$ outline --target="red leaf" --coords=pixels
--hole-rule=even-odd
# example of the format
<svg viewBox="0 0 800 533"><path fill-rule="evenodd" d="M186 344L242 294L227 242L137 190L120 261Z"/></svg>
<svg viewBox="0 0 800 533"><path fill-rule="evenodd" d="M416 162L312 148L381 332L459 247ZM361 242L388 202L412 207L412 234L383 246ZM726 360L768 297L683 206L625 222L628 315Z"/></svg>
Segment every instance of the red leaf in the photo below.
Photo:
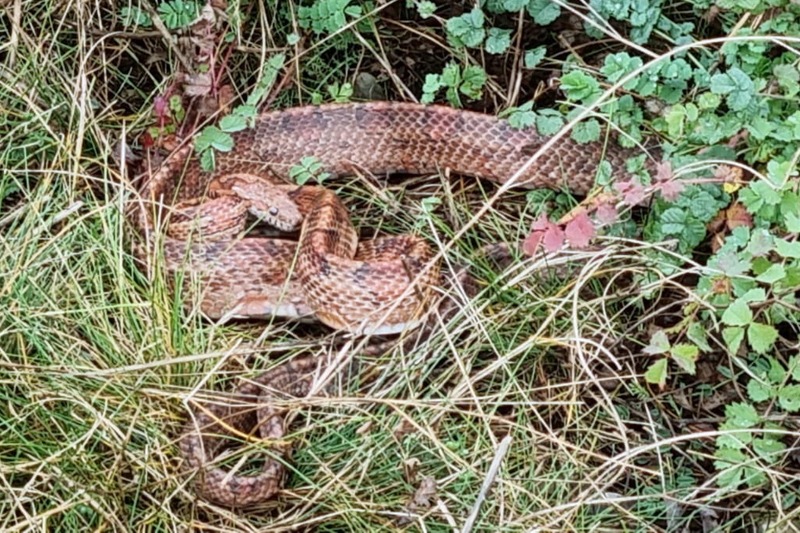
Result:
<svg viewBox="0 0 800 533"><path fill-rule="evenodd" d="M673 181L674 175L670 161L661 161L656 164L656 171L655 180L661 182Z"/></svg>
<svg viewBox="0 0 800 533"><path fill-rule="evenodd" d="M522 246L523 253L532 258L535 255L536 251L541 243L544 233L541 231L532 231L524 240Z"/></svg>
<svg viewBox="0 0 800 533"><path fill-rule="evenodd" d="M163 123L164 120L169 117L169 104L168 100L165 96L157 95L154 99L153 105L153 109L155 114L159 121Z"/></svg>
<svg viewBox="0 0 800 533"><path fill-rule="evenodd" d="M550 228L544 232L544 237L543 244L546 251L550 252L554 252L562 248L565 241L565 234L562 229L554 224L552 224Z"/></svg>
<svg viewBox="0 0 800 533"><path fill-rule="evenodd" d="M617 221L619 215L615 205L605 203L598 206L595 215L596 218L600 224L605 225L611 224Z"/></svg>
<svg viewBox="0 0 800 533"><path fill-rule="evenodd" d="M614 187L623 197L623 202L628 205L632 206L639 205L645 199L645 190L643 186L630 180L626 181L622 181L615 183Z"/></svg>
<svg viewBox="0 0 800 533"><path fill-rule="evenodd" d="M663 198L670 202L676 201L685 188L684 183L676 179L659 183L658 188Z"/></svg>
<svg viewBox="0 0 800 533"><path fill-rule="evenodd" d="M588 245L590 241L595 235L595 228L590 219L586 213L581 213L566 225L565 234L572 246L578 248L584 248Z"/></svg>
<svg viewBox="0 0 800 533"><path fill-rule="evenodd" d="M545 213L542 213L533 223L531 227L531 231L543 231L549 228L553 224Z"/></svg>

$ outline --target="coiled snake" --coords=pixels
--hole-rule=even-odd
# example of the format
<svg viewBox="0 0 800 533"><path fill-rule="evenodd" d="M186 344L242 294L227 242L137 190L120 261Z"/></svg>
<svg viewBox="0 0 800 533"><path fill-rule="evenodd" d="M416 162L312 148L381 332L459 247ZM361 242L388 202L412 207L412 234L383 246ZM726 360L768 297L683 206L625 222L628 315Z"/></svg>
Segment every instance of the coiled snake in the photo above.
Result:
<svg viewBox="0 0 800 533"><path fill-rule="evenodd" d="M200 277L200 308L208 317L314 317L334 328L359 333L391 333L417 326L430 306L439 274L426 241L410 236L388 237L359 243L345 208L334 194L322 188L293 186L276 182L288 178L290 168L306 155L317 158L325 170L337 175L358 171L428 173L442 169L503 183L516 173L547 139L530 130L516 129L497 117L436 106L380 102L294 108L259 115L254 127L235 134L234 150L219 155L214 172L205 173L186 148L175 153L142 185L140 201L129 212L142 237L133 247L140 260L148 265L161 247L167 272L185 271ZM246 476L224 471L211 464L225 443L224 435L258 433L264 439L280 439L284 430L280 411L270 405L269 398L306 396L320 364L304 357L278 367L237 388L229 405L207 404L197 411L181 436L181 449L190 470L196 470L195 489L208 501L242 508L268 499L280 489L284 465L268 458L257 476ZM625 160L636 154L613 143L580 145L565 136L523 173L517 184L526 187L566 188L580 195L592 188L600 160L608 160L615 175L625 173ZM299 241L251 236L239 237L248 211L284 229L303 226ZM275 193L275 200L265 197L262 185ZM177 230L158 231L166 220Z"/></svg>

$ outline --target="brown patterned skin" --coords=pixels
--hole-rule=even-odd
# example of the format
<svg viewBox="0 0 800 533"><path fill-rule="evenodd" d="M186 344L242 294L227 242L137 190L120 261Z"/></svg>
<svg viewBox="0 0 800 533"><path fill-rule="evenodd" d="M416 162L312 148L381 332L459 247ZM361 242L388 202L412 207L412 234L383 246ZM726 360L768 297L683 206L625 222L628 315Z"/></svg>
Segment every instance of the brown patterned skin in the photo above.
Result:
<svg viewBox="0 0 800 533"><path fill-rule="evenodd" d="M278 316L290 318L319 317L334 327L346 326L357 330L376 314L373 306L393 299L396 294L365 294L353 301L362 309L358 318L349 307L337 310L335 299L324 313L334 312L339 316L327 319L317 315L294 271L297 244L287 240L252 237L192 239L187 251L186 239L161 238L158 228L169 216L175 205L205 197L212 182L231 174L257 175L263 179L287 179L289 169L305 156L315 156L329 173L346 174L356 169L379 173L392 172L425 173L447 168L455 172L505 183L547 139L531 130L514 129L505 121L492 116L442 107L403 103L378 102L304 107L265 113L256 120L255 127L235 134L234 150L217 155L215 172L203 173L188 146L178 151L149 179L141 190L141 201L132 208L132 216L145 238L135 247L138 257L148 264L161 247L169 273L185 271L199 279L201 310L211 318L231 317L260 318ZM625 175L625 160L636 153L619 147L616 143L579 145L565 136L524 173L518 183L522 187L565 188L582 195L591 189L601 157L610 163L615 176ZM391 276L378 285L397 282L397 272L374 267L375 274ZM199 286L187 278L184 288L190 295ZM408 275L398 275L406 289L410 283ZM311 292L325 290L323 282L317 282ZM353 272L348 279L363 280Z"/></svg>
<svg viewBox="0 0 800 533"><path fill-rule="evenodd" d="M292 186L284 192L303 210L304 220L300 242L252 236L241 238L239 221L260 195L245 183L224 185L230 175L255 176L260 179L288 179L288 170L305 156L315 156L329 172L339 175L354 171L428 173L442 169L504 183L548 140L532 131L515 129L496 117L442 107L383 102L295 108L261 114L253 128L236 134L234 150L218 154L215 172L203 173L188 147L177 151L144 183L140 199L129 211L143 238L133 246L136 254L147 266L162 248L168 273L186 272L200 280L200 309L210 317L314 317L335 328L359 332L384 333L415 325L423 312L430 309L430 290L439 278L435 264L424 278L413 282L429 261L430 251L425 242L410 236L388 237L360 243L339 198L323 189ZM279 395L302 397L308 393L316 363L304 357L272 370L236 390L240 405L208 405L198 412L181 437L181 448L189 468L197 471L196 488L208 501L241 508L270 498L279 489L284 470L280 463L268 458L260 474L250 477L227 473L211 465L221 448L220 433L249 434L258 426L261 438L276 439L283 435L283 420L269 401ZM565 137L537 160L516 183L523 187L565 188L582 195L591 189L599 162L604 158L616 176L625 175L625 160L637 153L622 149L616 143L580 145ZM386 319L385 307L399 306L401 317L382 330L368 327L375 318ZM160 231L163 223L173 217L177 234ZM275 209L268 204L257 208L263 214ZM406 294L406 302L398 302L399 295ZM187 281L184 290L195 287Z"/></svg>
<svg viewBox="0 0 800 533"><path fill-rule="evenodd" d="M284 424L281 410L273 406L275 400L305 397L309 393L320 366L317 359L310 357L302 357L283 364L238 387L233 395L221 403L217 400L205 403L195 410L195 414L185 427L181 435L179 446L185 461L184 468L195 473L194 486L197 493L210 502L230 507L247 507L268 500L280 490L285 469L282 463L267 455L260 472L256 475L248 476L232 473L214 465L214 461L225 448L226 438L232 435L253 437L253 432L257 428L256 438L279 442L284 436ZM282 454L285 446L273 445Z"/></svg>

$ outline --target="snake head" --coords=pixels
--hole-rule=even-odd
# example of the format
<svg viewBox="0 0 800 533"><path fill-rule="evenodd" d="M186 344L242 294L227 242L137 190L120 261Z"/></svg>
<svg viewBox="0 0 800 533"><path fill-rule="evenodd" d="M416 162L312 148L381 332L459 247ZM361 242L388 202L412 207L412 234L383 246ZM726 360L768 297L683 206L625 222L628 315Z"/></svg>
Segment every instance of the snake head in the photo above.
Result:
<svg viewBox="0 0 800 533"><path fill-rule="evenodd" d="M213 182L210 191L217 195L233 195L246 203L248 212L258 219L281 231L290 232L299 230L304 218L300 208L291 196L291 192L298 187L273 182L256 175L245 173L233 173L218 178Z"/></svg>
<svg viewBox="0 0 800 533"><path fill-rule="evenodd" d="M281 192L269 196L250 201L249 212L261 221L266 223L281 231L289 232L299 230L303 220L303 216L298 207L285 193Z"/></svg>

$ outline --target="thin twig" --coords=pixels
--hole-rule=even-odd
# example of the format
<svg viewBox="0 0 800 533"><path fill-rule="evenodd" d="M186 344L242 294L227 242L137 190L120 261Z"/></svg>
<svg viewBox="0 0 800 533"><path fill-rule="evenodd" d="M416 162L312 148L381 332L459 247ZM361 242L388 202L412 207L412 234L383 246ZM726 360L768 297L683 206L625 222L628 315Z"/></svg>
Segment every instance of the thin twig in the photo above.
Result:
<svg viewBox="0 0 800 533"><path fill-rule="evenodd" d="M470 533L477 517L481 506L487 494L493 483L505 456L510 446L512 439L511 435L506 435L500 443L497 449L495 456L484 480L477 498L470 514L460 533Z"/></svg>

